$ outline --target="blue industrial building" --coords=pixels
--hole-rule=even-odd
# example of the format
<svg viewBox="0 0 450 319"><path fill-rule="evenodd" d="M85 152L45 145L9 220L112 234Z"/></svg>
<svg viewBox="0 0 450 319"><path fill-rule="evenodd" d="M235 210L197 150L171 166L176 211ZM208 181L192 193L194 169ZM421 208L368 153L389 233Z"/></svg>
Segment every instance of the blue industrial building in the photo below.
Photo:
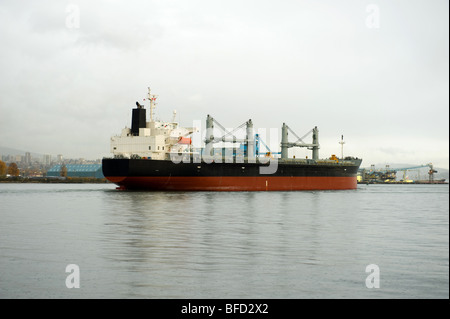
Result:
<svg viewBox="0 0 450 319"><path fill-rule="evenodd" d="M66 166L67 170L67 177L78 177L99 178L105 178L102 171L102 164L68 164L64 166ZM47 171L47 177L57 177L61 176L61 169L62 165L58 164L59 165L55 165Z"/></svg>

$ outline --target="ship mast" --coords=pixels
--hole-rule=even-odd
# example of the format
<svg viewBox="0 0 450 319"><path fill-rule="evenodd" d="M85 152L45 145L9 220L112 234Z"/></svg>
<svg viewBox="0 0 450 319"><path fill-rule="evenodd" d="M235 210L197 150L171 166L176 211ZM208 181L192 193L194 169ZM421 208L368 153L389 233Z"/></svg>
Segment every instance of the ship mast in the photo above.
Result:
<svg viewBox="0 0 450 319"><path fill-rule="evenodd" d="M155 102L157 97L159 96L152 94L151 95L151 90L149 86L148 88L148 98L150 101L150 122L153 122L154 120L154 110L156 106L156 102Z"/></svg>
<svg viewBox="0 0 450 319"><path fill-rule="evenodd" d="M344 157L343 152L345 141L344 143L343 135L341 135L341 141L338 143L341 144L341 159L345 158Z"/></svg>

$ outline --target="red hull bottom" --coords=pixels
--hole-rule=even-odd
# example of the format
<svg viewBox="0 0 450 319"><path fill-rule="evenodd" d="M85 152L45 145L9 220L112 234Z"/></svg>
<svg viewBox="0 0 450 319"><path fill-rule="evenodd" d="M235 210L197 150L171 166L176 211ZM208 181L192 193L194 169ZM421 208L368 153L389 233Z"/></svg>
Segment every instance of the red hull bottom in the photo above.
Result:
<svg viewBox="0 0 450 319"><path fill-rule="evenodd" d="M222 176L217 177L115 177L105 177L110 181L118 185L122 189L170 190L177 191L287 191L310 190L332 190L357 189L357 181L356 177L279 177L275 176L235 177Z"/></svg>

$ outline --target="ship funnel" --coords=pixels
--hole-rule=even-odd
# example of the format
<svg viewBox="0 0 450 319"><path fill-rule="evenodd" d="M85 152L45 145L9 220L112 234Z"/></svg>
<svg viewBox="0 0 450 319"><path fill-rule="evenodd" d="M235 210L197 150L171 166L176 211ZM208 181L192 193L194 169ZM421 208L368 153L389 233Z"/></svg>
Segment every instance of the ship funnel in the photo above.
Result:
<svg viewBox="0 0 450 319"><path fill-rule="evenodd" d="M138 136L139 134L139 129L141 128L145 128L146 126L146 109L141 105L137 102L136 101L137 108L134 108L132 111L131 132L133 136Z"/></svg>

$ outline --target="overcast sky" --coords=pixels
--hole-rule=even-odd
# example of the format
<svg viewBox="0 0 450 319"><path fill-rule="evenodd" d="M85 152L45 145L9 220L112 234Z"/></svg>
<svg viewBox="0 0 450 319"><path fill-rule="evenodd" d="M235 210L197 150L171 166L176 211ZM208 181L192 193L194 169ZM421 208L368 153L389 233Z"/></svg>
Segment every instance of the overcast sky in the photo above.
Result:
<svg viewBox="0 0 450 319"><path fill-rule="evenodd" d="M359 0L233 1L185 1L34 1L0 0L0 145L39 153L62 154L66 157L94 159L109 155L110 136L120 133L123 127L130 126L131 108L145 97L148 85L159 97L156 115L169 121L175 108L182 126L191 126L194 119L204 122L208 113L226 127L235 127L251 118L255 127L280 128L285 121L300 137L317 125L320 132L321 158L340 153L339 136L344 135L345 143L344 154L363 158L363 166L377 163L404 163L423 164L432 162L438 167L449 167L449 0ZM308 155L307 150L296 150L298 156Z"/></svg>

